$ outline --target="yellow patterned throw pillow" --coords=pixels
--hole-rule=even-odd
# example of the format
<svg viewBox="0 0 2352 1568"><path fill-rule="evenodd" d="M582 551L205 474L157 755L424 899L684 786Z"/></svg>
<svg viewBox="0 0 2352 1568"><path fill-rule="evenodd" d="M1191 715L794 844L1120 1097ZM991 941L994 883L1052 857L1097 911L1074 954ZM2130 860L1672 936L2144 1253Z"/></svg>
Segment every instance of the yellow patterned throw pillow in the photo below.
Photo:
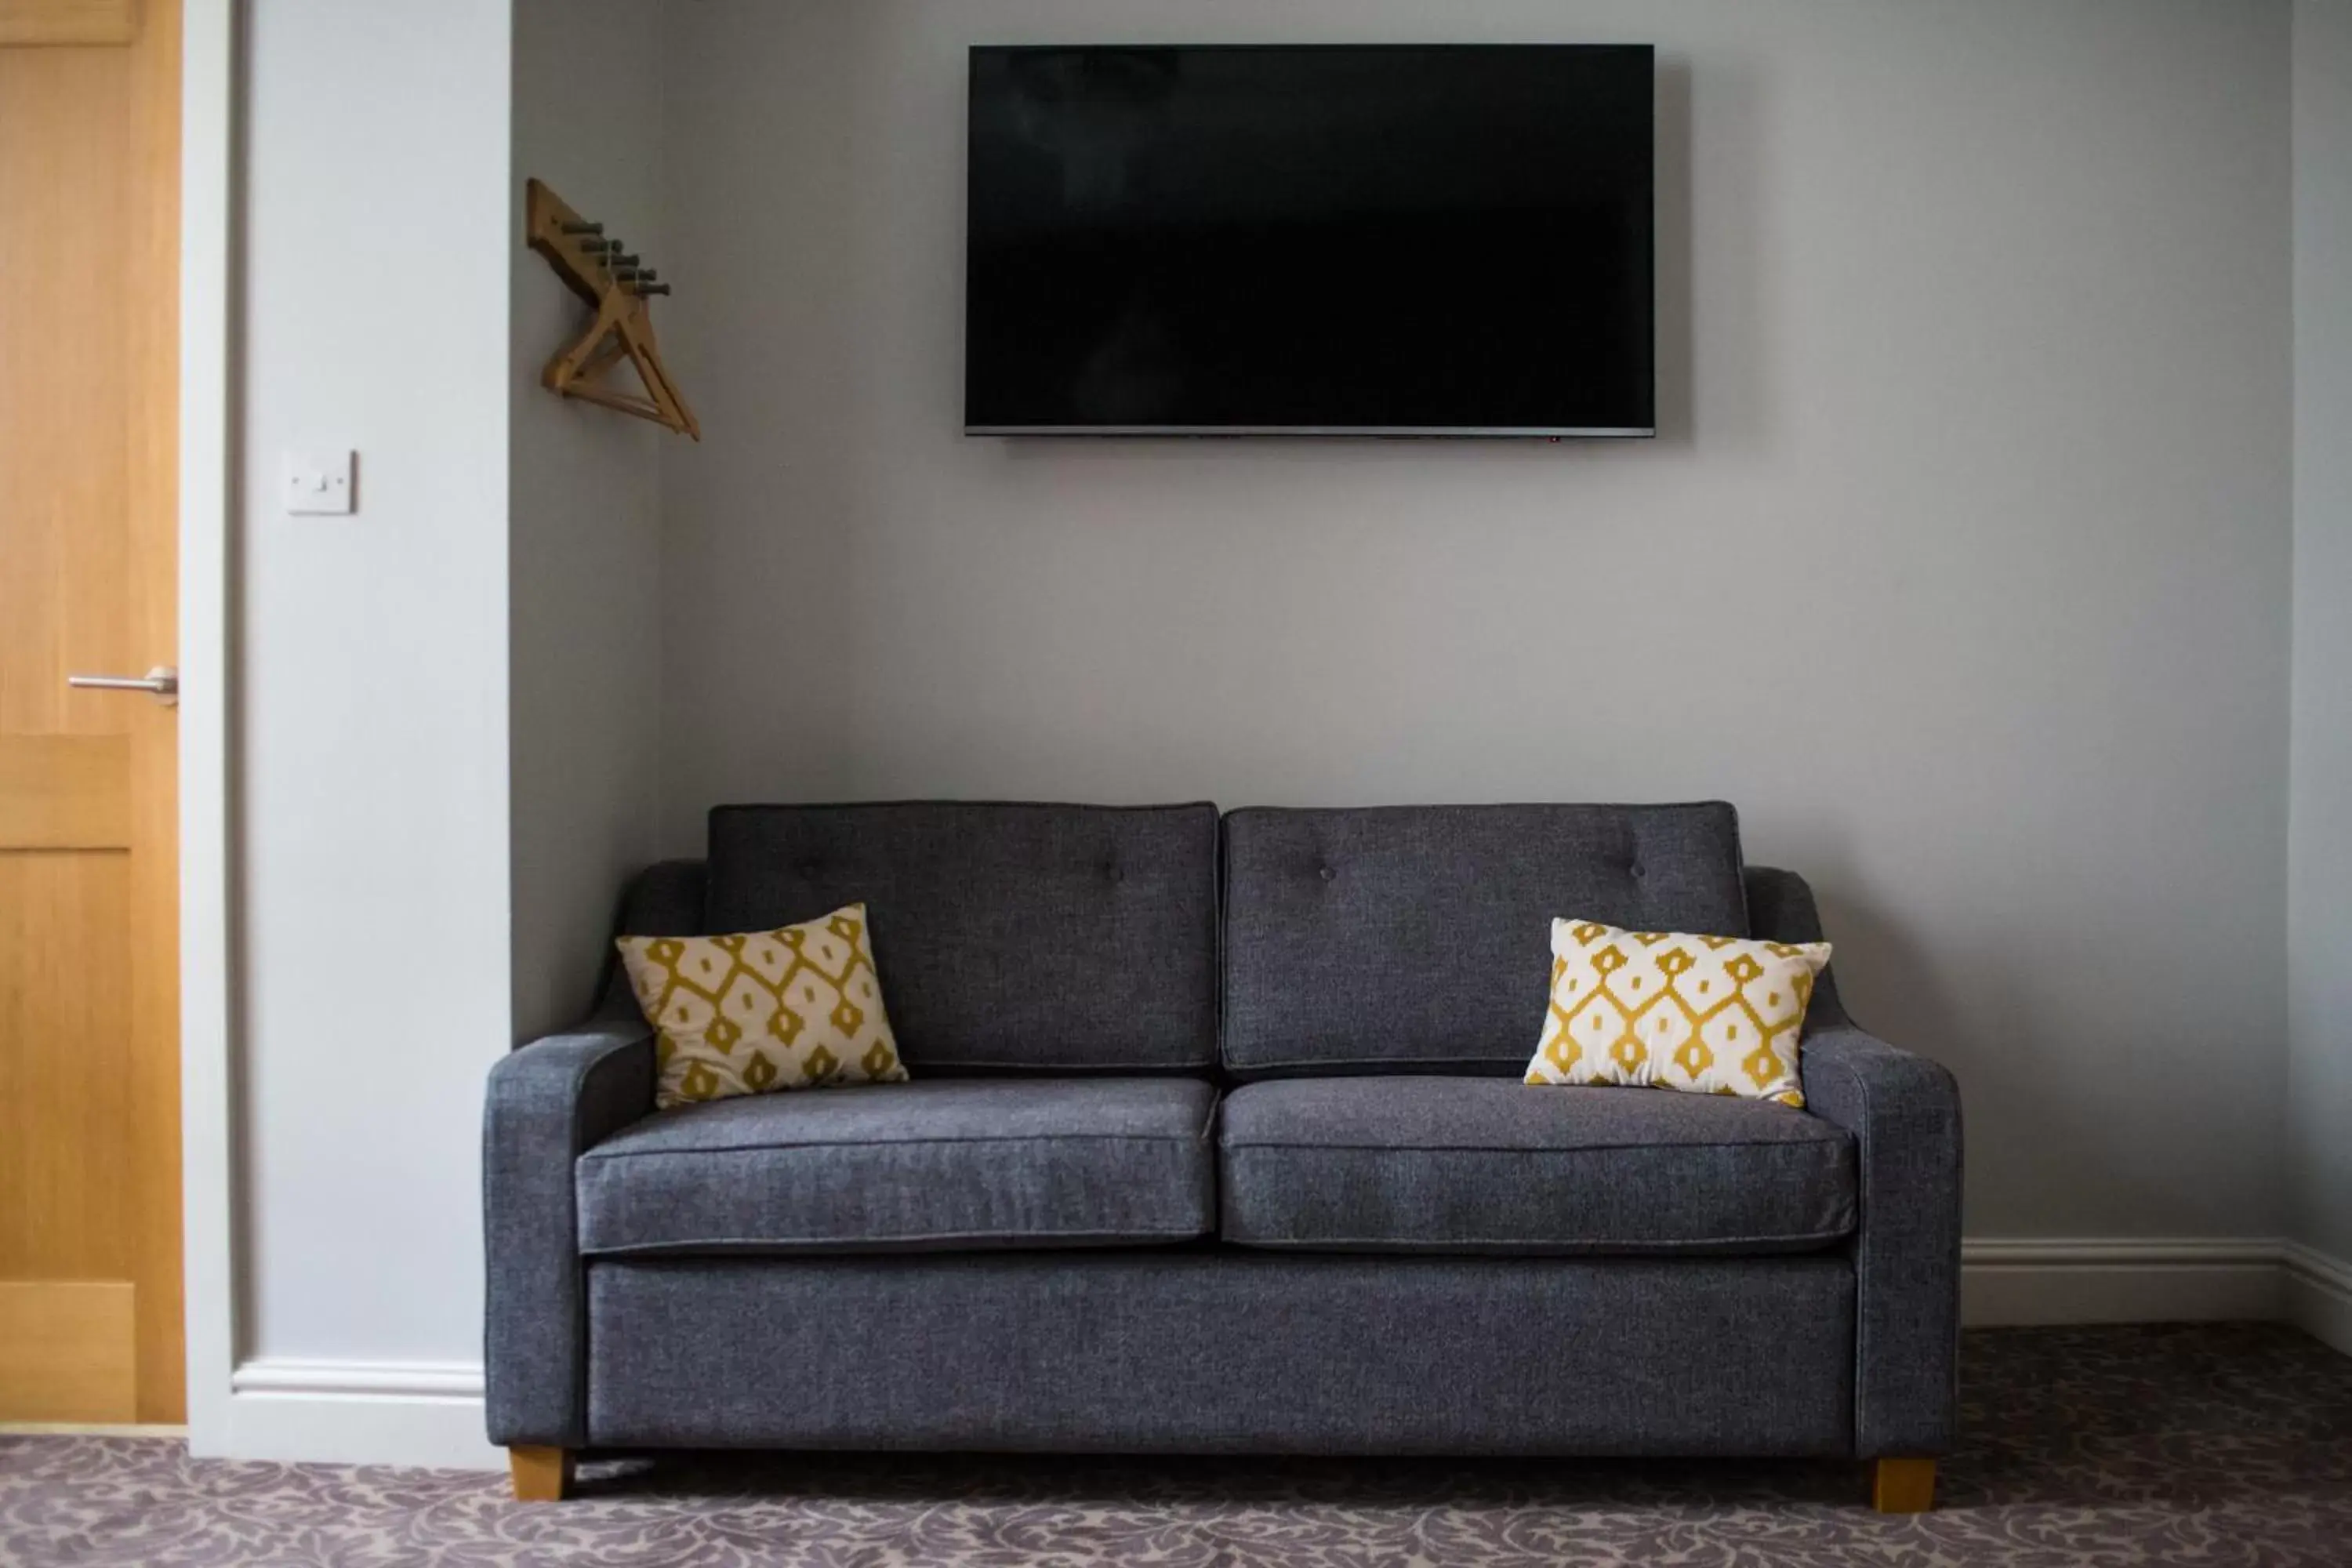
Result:
<svg viewBox="0 0 2352 1568"><path fill-rule="evenodd" d="M1552 921L1553 964L1549 1009L1540 1041L1525 1078L1527 1084L1641 1086L1804 1103L1799 1074L1799 1037L1816 977L1831 958L1830 943L1792 944L1681 933L1629 931L1596 922L1562 920Z"/></svg>
<svg viewBox="0 0 2352 1568"><path fill-rule="evenodd" d="M619 938L617 943L640 1008L658 1031L657 1108L760 1092L851 1083L904 1081L908 1077L896 1051L870 949L864 904L854 904L815 920L766 932L713 936Z"/></svg>

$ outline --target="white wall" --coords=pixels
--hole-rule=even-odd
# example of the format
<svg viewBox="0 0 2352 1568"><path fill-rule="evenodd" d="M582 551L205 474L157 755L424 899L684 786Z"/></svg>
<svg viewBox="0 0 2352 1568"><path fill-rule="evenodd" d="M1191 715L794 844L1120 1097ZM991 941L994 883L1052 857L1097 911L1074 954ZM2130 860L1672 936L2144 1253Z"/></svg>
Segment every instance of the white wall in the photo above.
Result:
<svg viewBox="0 0 2352 1568"><path fill-rule="evenodd" d="M2290 1037L2288 1091L2296 1237L2336 1259L2352 1259L2352 0L2298 0L2294 16L2294 148L2295 392L2293 773L2289 864Z"/></svg>
<svg viewBox="0 0 2352 1568"><path fill-rule="evenodd" d="M257 1386L290 1364L479 1363L478 1113L483 1074L509 1043L507 510L509 371L509 9L484 0L253 0L248 8L241 342L236 354L243 480L235 568L238 1125L242 1135L240 1352ZM349 518L288 518L278 492L281 452L297 447L359 449L358 514ZM281 1406L240 1411L238 1444L267 1447Z"/></svg>
<svg viewBox="0 0 2352 1568"><path fill-rule="evenodd" d="M680 438L646 422L550 395L539 383L542 365L582 330L586 311L541 257L512 247L510 605L514 1035L526 1039L572 1022L587 1010L625 878L654 858L660 731L659 446ZM523 180L536 176L655 267L660 267L660 10L644 0L515 0L511 233L520 232Z"/></svg>
<svg viewBox="0 0 2352 1568"><path fill-rule="evenodd" d="M2290 488L2288 5L2191 0L1832 1L1484 0L1444 8L1403 1L711 0L671 11L667 74L669 348L709 440L665 448L664 845L694 853L714 801L930 795L1261 803L1729 797L1741 805L1751 858L1801 868L1822 889L1850 998L1867 1022L1957 1069L1969 1114L1969 1232L1980 1236L2276 1236L2282 1221ZM972 41L1431 38L1654 40L1660 47L1662 437L1641 446L1086 443L966 440L960 429L962 51Z"/></svg>

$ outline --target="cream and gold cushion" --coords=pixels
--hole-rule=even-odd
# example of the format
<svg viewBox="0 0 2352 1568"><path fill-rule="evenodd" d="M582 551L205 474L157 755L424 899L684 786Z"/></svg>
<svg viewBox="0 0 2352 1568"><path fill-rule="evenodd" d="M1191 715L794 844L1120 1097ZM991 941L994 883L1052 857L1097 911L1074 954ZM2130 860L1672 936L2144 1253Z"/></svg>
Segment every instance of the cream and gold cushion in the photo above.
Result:
<svg viewBox="0 0 2352 1568"><path fill-rule="evenodd" d="M1553 968L1549 1009L1540 1041L1524 1079L1528 1084L1640 1086L1764 1099L1802 1107L1798 1041L1816 977L1831 958L1830 943L1794 944L1678 933L1630 931L1596 922L1557 919L1552 923Z"/></svg>
<svg viewBox="0 0 2352 1568"><path fill-rule="evenodd" d="M765 932L715 936L619 938L617 943L639 1006L658 1033L658 1108L751 1093L850 1083L904 1081L908 1077L895 1047L869 943L864 904L854 904L809 921Z"/></svg>

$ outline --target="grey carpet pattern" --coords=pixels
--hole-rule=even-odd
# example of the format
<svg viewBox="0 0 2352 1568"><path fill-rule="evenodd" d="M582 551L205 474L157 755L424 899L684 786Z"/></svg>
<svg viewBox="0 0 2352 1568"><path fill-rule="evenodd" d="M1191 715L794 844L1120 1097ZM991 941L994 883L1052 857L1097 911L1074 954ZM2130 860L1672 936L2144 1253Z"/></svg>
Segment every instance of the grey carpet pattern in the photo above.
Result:
<svg viewBox="0 0 2352 1568"><path fill-rule="evenodd" d="M1595 1461L1283 1461L786 1455L609 1458L584 1468L581 1498L561 1505L515 1505L499 1478L462 1472L194 1461L168 1439L38 1436L0 1438L0 1563L14 1564L459 1564L468 1568L556 1563L637 1568L652 1565L1139 1564L1190 1568L1370 1568L1382 1564L1830 1565L1898 1568L1998 1563L2074 1568L2173 1564L2352 1565L2352 1361L2284 1326L2229 1324L1972 1331L1963 1347L1963 1448L1945 1463L1938 1512L1889 1519L1867 1511L1860 1467L1849 1464Z"/></svg>

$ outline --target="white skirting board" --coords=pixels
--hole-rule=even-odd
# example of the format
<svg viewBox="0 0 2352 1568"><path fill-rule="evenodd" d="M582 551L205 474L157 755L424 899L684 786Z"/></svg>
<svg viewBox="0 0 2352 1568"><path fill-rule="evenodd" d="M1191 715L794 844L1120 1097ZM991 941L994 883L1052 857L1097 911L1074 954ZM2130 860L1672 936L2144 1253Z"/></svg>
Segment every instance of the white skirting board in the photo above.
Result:
<svg viewBox="0 0 2352 1568"><path fill-rule="evenodd" d="M507 1465L504 1451L488 1444L484 1426L483 1368L478 1363L337 1363L265 1357L240 1363L233 1376L225 1457L257 1460L501 1469ZM209 1452L200 1436L191 1446L201 1456Z"/></svg>
<svg viewBox="0 0 2352 1568"><path fill-rule="evenodd" d="M1968 1239L1963 1242L1962 1321L1972 1327L2145 1321L2273 1319L2284 1316L2283 1243L2273 1239Z"/></svg>
<svg viewBox="0 0 2352 1568"><path fill-rule="evenodd" d="M2147 1321L2277 1320L2293 1322L2339 1351L2352 1355L2352 1265L2283 1239L1968 1239L1962 1243L1963 1322L1980 1327Z"/></svg>
<svg viewBox="0 0 2352 1568"><path fill-rule="evenodd" d="M2274 1239L1973 1239L1963 1243L1963 1317L1972 1326L2255 1319L2291 1321L2340 1351L2352 1355L2352 1266L2297 1245ZM502 1469L505 1457L485 1438L479 1363L346 1363L260 1357L242 1363L233 1378L226 1457L268 1460ZM199 1432L195 1450L209 1457L214 1450Z"/></svg>
<svg viewBox="0 0 2352 1568"><path fill-rule="evenodd" d="M2285 1318L2339 1351L2352 1355L2352 1264L2292 1242L2284 1250Z"/></svg>

